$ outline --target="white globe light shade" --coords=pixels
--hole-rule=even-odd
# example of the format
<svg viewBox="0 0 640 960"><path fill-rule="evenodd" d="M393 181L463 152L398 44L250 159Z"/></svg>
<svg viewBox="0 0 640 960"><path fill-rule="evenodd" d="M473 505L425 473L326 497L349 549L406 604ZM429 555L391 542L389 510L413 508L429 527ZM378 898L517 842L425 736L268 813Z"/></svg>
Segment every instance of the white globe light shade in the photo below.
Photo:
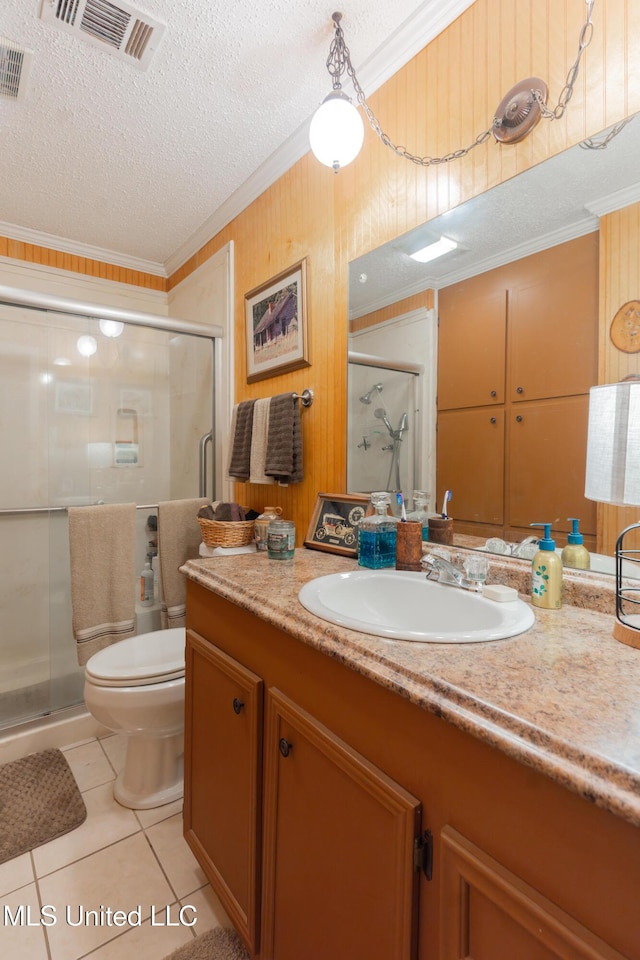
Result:
<svg viewBox="0 0 640 960"><path fill-rule="evenodd" d="M353 161L361 149L364 137L364 127L361 115L346 95L340 93L329 95L317 110L312 119L309 132L310 146L316 158L323 164L337 170Z"/></svg>
<svg viewBox="0 0 640 960"><path fill-rule="evenodd" d="M116 338L121 335L124 329L124 323L122 322L109 319L99 319L99 326L102 334L110 338Z"/></svg>
<svg viewBox="0 0 640 960"><path fill-rule="evenodd" d="M77 339L77 348L80 354L85 357L89 357L96 353L97 347L97 343L94 337L90 335L83 335Z"/></svg>

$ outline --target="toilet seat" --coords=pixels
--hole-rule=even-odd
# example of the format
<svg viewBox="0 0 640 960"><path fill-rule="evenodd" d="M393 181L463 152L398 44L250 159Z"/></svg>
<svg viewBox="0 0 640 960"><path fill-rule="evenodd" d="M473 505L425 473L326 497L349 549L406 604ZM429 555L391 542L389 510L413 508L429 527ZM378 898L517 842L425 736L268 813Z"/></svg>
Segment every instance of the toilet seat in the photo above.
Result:
<svg viewBox="0 0 640 960"><path fill-rule="evenodd" d="M127 687L152 685L184 677L186 632L184 628L173 628L166 630L143 634L120 641L98 652L90 658L85 667L85 677L89 682L99 686L110 687Z"/></svg>

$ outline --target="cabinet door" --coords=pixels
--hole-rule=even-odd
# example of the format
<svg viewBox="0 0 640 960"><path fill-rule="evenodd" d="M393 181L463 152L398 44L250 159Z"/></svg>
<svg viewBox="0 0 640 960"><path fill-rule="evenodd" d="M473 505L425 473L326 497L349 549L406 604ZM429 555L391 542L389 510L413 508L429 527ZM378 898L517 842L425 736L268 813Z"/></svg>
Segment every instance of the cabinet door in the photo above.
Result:
<svg viewBox="0 0 640 960"><path fill-rule="evenodd" d="M246 945L255 952L258 946L261 765L263 684L260 678L190 629L187 633L186 669L185 778L184 830L186 839Z"/></svg>
<svg viewBox="0 0 640 960"><path fill-rule="evenodd" d="M413 864L414 841L419 830L420 802L281 693L272 688L268 694L265 753L264 882L262 951L263 960L407 960L415 956L417 941L417 876Z"/></svg>
<svg viewBox="0 0 640 960"><path fill-rule="evenodd" d="M506 315L506 290L489 274L483 277L476 277L439 292L438 301L439 324L438 329L438 410L504 403L505 397Z"/></svg>
<svg viewBox="0 0 640 960"><path fill-rule="evenodd" d="M441 941L440 960L601 960L625 960L619 953L530 886L448 825L442 832Z"/></svg>
<svg viewBox="0 0 640 960"><path fill-rule="evenodd" d="M504 410L481 408L476 410L448 411L438 414L437 435L437 458L436 506L439 510L445 490L450 489L454 492L450 508L455 520L479 522L487 524L502 524L504 505Z"/></svg>
<svg viewBox="0 0 640 960"><path fill-rule="evenodd" d="M579 517L581 531L586 534L596 534L596 504L584 497L588 411L588 395L514 405L510 410L507 431L510 454L508 465L508 493L507 524L514 527L525 527L532 522L551 522L555 530L566 531L572 529L567 517Z"/></svg>
<svg viewBox="0 0 640 960"><path fill-rule="evenodd" d="M529 400L585 394L597 380L598 315L598 235L591 234L555 248L556 256L538 257L540 269L536 277L510 292L508 312L509 346L509 397L512 401Z"/></svg>

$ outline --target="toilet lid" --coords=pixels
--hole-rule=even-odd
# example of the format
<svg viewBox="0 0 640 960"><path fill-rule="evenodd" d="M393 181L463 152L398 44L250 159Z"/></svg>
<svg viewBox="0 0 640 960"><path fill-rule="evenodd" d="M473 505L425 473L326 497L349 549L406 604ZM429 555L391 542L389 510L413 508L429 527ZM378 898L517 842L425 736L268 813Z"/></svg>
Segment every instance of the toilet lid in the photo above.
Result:
<svg viewBox="0 0 640 960"><path fill-rule="evenodd" d="M98 652L91 657L85 667L86 675L99 684L118 686L152 684L182 677L185 671L185 653L186 633L184 628L174 628L134 636L118 642Z"/></svg>

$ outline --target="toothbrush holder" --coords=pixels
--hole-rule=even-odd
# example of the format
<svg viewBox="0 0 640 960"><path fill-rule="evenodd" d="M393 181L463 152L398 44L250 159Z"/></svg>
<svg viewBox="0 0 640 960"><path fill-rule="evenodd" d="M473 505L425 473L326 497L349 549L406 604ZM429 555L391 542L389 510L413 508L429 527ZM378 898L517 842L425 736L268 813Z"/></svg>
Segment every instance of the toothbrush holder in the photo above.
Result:
<svg viewBox="0 0 640 960"><path fill-rule="evenodd" d="M429 541L433 543L437 543L453 545L453 520L449 517L443 518L439 516L430 516L428 521L429 529Z"/></svg>
<svg viewBox="0 0 640 960"><path fill-rule="evenodd" d="M396 526L396 558L395 569L400 570L421 572L422 545L422 521L412 521L408 520L399 522Z"/></svg>

